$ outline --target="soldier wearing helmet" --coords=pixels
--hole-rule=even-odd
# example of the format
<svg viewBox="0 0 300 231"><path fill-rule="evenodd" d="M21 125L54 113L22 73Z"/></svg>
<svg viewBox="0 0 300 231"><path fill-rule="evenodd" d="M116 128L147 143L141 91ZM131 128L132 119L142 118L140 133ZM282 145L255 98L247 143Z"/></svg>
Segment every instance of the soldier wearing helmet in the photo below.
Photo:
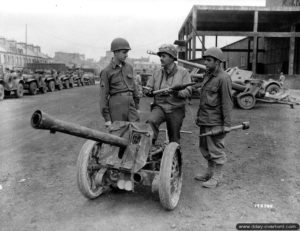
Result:
<svg viewBox="0 0 300 231"><path fill-rule="evenodd" d="M174 91L169 93L157 95L154 96L154 101L150 115L147 121L151 126L154 132L154 136L153 143L154 144L157 137L159 131L159 127L161 123L166 122L167 129L170 142L180 142L180 129L182 125L183 120L185 116L185 106L186 100L191 94L191 86L185 89L180 91ZM157 90L175 86L176 85L186 84L191 82L190 76L187 70L182 67L178 66L175 62L177 59L177 50L173 45L169 44L165 44L160 46L157 54L160 58L161 64L161 68L155 71L149 79L147 83L147 87L153 90Z"/></svg>
<svg viewBox="0 0 300 231"><path fill-rule="evenodd" d="M200 134L213 130L222 128L224 132L220 135L201 137L199 140L200 151L208 163L208 166L205 174L195 176L195 179L203 182L201 186L208 188L214 188L219 184L222 178L222 168L227 159L224 149L224 141L226 134L230 131L231 121L231 115L233 103L231 93L231 80L229 75L222 68L221 63L224 62L224 56L222 50L216 47L213 47L206 50L203 57L205 59L206 73L200 89L200 102L197 114L196 124L200 127Z"/></svg>
<svg viewBox="0 0 300 231"><path fill-rule="evenodd" d="M128 51L131 50L130 46L127 40L121 38L117 38L112 41L111 46L111 50L114 54L112 59L108 66L101 71L100 76L100 107L101 113L105 120L105 124L108 128L113 121L127 121L134 122L139 121L139 116L138 112L139 104L139 94L133 76L133 67L125 61L128 56Z"/></svg>

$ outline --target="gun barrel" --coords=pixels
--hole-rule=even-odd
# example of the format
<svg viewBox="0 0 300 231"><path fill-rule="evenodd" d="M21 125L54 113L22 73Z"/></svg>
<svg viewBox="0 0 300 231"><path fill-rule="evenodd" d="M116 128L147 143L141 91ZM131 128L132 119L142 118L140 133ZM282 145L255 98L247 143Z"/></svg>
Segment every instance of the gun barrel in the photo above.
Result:
<svg viewBox="0 0 300 231"><path fill-rule="evenodd" d="M128 145L128 141L121 137L107 133L102 132L82 126L72 123L56 119L45 113L40 110L36 110L33 114L31 118L31 124L33 128L37 129L50 130L51 133L55 133L56 131L67 134L79 137L113 145L124 148Z"/></svg>
<svg viewBox="0 0 300 231"><path fill-rule="evenodd" d="M206 66L201 64L196 63L187 61L186 60L178 59L177 60L178 62L188 65L201 69L206 70ZM147 54L153 55L157 55L157 53L153 51L149 50L147 50Z"/></svg>
<svg viewBox="0 0 300 231"><path fill-rule="evenodd" d="M192 66L196 68L203 69L201 70L206 70L206 66L201 64L196 63L187 61L186 60L178 59L177 60L178 62L188 65Z"/></svg>

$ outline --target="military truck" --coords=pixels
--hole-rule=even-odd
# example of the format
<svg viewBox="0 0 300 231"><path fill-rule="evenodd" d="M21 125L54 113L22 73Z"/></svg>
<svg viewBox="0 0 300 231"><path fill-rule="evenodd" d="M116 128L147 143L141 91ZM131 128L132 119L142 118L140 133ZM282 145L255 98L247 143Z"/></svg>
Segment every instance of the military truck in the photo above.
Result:
<svg viewBox="0 0 300 231"><path fill-rule="evenodd" d="M12 94L17 98L23 97L24 91L24 83L19 73L18 73L14 71L9 71L8 69L4 72L3 73L3 68L4 67L0 66L0 100L3 100L5 96L8 96Z"/></svg>
<svg viewBox="0 0 300 231"><path fill-rule="evenodd" d="M47 92L47 83L46 83L43 71L37 70L36 72L35 70L34 76L37 82L37 87L39 91L39 92L43 94Z"/></svg>
<svg viewBox="0 0 300 231"><path fill-rule="evenodd" d="M38 81L34 75L34 74L31 70L25 69L22 72L22 78L24 82L24 89L28 91L30 95L36 95L38 92L39 91L38 86Z"/></svg>

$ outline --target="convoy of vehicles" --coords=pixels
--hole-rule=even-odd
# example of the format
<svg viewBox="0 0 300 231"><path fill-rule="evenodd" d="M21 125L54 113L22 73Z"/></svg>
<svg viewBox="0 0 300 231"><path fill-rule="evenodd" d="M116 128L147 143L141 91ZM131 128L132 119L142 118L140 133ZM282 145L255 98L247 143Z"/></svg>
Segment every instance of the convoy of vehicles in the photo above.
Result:
<svg viewBox="0 0 300 231"><path fill-rule="evenodd" d="M29 64L24 68L14 68L13 70L5 69L0 64L0 100L2 100L7 96L13 95L18 98L23 96L24 92L30 95L43 94L47 92L55 92L53 91L58 90L73 88L76 84L78 87L88 85L95 85L95 72L92 68L87 71L77 68L76 69L68 68L63 64L42 64L38 63L36 64Z"/></svg>

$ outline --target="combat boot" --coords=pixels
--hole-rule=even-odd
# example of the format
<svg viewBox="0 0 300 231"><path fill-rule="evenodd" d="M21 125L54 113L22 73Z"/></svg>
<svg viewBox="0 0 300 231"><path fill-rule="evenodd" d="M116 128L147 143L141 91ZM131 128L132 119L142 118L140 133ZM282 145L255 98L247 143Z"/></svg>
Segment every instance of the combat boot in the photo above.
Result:
<svg viewBox="0 0 300 231"><path fill-rule="evenodd" d="M213 172L214 162L210 160L208 162L208 166L205 174L201 175L196 175L194 178L195 180L202 181L204 182L209 180L213 175Z"/></svg>
<svg viewBox="0 0 300 231"><path fill-rule="evenodd" d="M222 171L223 165L217 164L215 164L213 168L213 176L207 181L202 183L202 186L206 188L213 188L217 187L222 179Z"/></svg>

